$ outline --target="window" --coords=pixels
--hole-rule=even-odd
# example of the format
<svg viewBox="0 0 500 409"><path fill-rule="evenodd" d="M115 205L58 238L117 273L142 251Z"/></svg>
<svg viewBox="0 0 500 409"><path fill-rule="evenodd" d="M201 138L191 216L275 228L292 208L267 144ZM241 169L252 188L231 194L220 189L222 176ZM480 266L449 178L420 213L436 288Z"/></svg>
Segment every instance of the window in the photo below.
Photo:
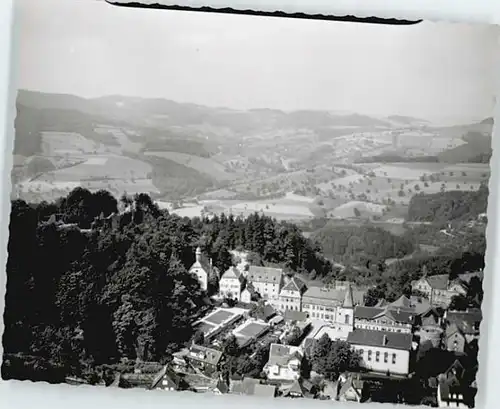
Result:
<svg viewBox="0 0 500 409"><path fill-rule="evenodd" d="M350 319L349 315L345 315L345 324L349 324L350 323L349 320L350 322L349 317Z"/></svg>
<svg viewBox="0 0 500 409"><path fill-rule="evenodd" d="M359 349L359 353L362 357L364 353L364 350L363 349Z"/></svg>
<svg viewBox="0 0 500 409"><path fill-rule="evenodd" d="M372 359L372 350L368 350L368 361L371 361Z"/></svg>
<svg viewBox="0 0 500 409"><path fill-rule="evenodd" d="M392 355L392 364L396 364L396 355L394 352Z"/></svg>
<svg viewBox="0 0 500 409"><path fill-rule="evenodd" d="M384 363L387 363L388 361L388 352L385 352L384 355Z"/></svg>
<svg viewBox="0 0 500 409"><path fill-rule="evenodd" d="M380 360L380 351L376 351L376 362L379 362Z"/></svg>

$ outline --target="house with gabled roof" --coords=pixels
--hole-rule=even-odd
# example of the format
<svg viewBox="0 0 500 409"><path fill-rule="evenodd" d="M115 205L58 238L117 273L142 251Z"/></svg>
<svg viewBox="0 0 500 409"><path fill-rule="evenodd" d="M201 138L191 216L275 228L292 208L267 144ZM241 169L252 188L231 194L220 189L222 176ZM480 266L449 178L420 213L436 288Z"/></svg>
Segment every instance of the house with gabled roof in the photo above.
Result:
<svg viewBox="0 0 500 409"><path fill-rule="evenodd" d="M437 395L438 407L470 408L474 407L474 402L477 391L477 387L474 381L471 384L466 375L467 371L466 370L459 360L455 360L447 370L438 376Z"/></svg>
<svg viewBox="0 0 500 409"><path fill-rule="evenodd" d="M455 324L462 332L466 338L467 342L471 342L479 337L480 328L480 324L482 320L482 313L480 309L470 309L465 311L446 311L444 316L444 320L447 326L451 324Z"/></svg>
<svg viewBox="0 0 500 409"><path fill-rule="evenodd" d="M447 350L458 353L463 353L465 349L466 343L466 337L456 323L452 323L447 325L444 336L444 343Z"/></svg>
<svg viewBox="0 0 500 409"><path fill-rule="evenodd" d="M359 403L364 401L365 396L365 386L364 381L360 378L360 374L348 374L347 376L343 376L339 377L339 381L337 385L338 386L337 399L342 402L346 402L350 401Z"/></svg>
<svg viewBox="0 0 500 409"><path fill-rule="evenodd" d="M251 283L256 292L264 299L278 299L283 283L283 270L279 268L256 266L251 265L248 270L247 277L247 281Z"/></svg>
<svg viewBox="0 0 500 409"><path fill-rule="evenodd" d="M264 367L264 371L266 374L268 379L274 381L286 381L291 382L300 378L300 369L303 356L303 352L300 347L271 343L270 348L269 357L268 361Z"/></svg>
<svg viewBox="0 0 500 409"><path fill-rule="evenodd" d="M428 276L425 267L421 278L412 282L412 291L422 294L429 299L431 305L447 308L454 296L463 295L467 295L467 288L465 283L459 279L450 280L448 274L434 275Z"/></svg>
<svg viewBox="0 0 500 409"><path fill-rule="evenodd" d="M355 328L394 332L411 333L415 320L415 315L412 309L389 305L382 308L361 306L356 306L354 313L354 322Z"/></svg>
<svg viewBox="0 0 500 409"><path fill-rule="evenodd" d="M262 384L259 379L249 378L245 378L241 381L232 381L231 386L230 393L234 394L243 395L253 396L270 397L275 397L276 395L277 389L275 385Z"/></svg>
<svg viewBox="0 0 500 409"><path fill-rule="evenodd" d="M188 353L184 357L193 367L205 374L208 375L212 374L217 371L220 362L223 356L222 352L216 349L210 348L204 346L193 344L190 348Z"/></svg>
<svg viewBox="0 0 500 409"><path fill-rule="evenodd" d="M280 311L285 312L286 310L301 311L302 307L302 297L306 289L306 285L300 278L296 277L292 277L283 287L280 292L278 305Z"/></svg>
<svg viewBox="0 0 500 409"><path fill-rule="evenodd" d="M151 389L158 389L172 391L189 390L189 385L184 378L175 372L169 365L165 365L162 370L157 373L151 385Z"/></svg>
<svg viewBox="0 0 500 409"><path fill-rule="evenodd" d="M245 281L243 276L241 272L235 267L231 267L224 272L219 281L219 294L221 298L228 298L240 301L242 292L244 288Z"/></svg>
<svg viewBox="0 0 500 409"><path fill-rule="evenodd" d="M409 371L410 355L412 347L412 334L362 329L355 329L347 336L347 342L361 355L361 366L371 371L387 374L408 375Z"/></svg>

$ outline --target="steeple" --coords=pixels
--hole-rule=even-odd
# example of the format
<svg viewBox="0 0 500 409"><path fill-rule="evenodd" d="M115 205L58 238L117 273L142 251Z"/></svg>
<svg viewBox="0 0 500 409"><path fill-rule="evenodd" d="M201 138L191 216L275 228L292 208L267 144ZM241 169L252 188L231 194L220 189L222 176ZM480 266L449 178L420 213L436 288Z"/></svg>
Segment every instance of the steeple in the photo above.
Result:
<svg viewBox="0 0 500 409"><path fill-rule="evenodd" d="M351 284L349 283L348 282L346 291L345 296L342 307L345 308L354 308L354 302L353 297Z"/></svg>
<svg viewBox="0 0 500 409"><path fill-rule="evenodd" d="M422 267L422 277L427 277L427 267L428 266L424 265Z"/></svg>
<svg viewBox="0 0 500 409"><path fill-rule="evenodd" d="M196 261L199 262L201 262L202 252L200 247L198 246L196 249L196 254L195 252L196 257Z"/></svg>

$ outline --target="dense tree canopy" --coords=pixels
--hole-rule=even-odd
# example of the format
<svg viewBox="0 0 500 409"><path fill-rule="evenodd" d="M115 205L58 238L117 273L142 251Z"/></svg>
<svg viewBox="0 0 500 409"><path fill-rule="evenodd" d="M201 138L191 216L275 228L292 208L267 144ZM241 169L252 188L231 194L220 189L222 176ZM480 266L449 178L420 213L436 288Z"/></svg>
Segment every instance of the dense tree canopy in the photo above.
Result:
<svg viewBox="0 0 500 409"><path fill-rule="evenodd" d="M312 238L319 243L322 250L325 255L337 261L364 265L369 262L383 261L388 258L397 258L402 257L413 252L414 247L413 242L403 237L396 236L381 228L369 225L354 226L350 225L328 225L315 232Z"/></svg>
<svg viewBox="0 0 500 409"><path fill-rule="evenodd" d="M413 221L447 222L458 220L467 220L476 219L479 214L486 212L489 192L487 186L482 185L478 191L469 192L467 191L454 191L442 192L431 194L420 194L412 197L409 204L408 215L408 220Z"/></svg>
<svg viewBox="0 0 500 409"><path fill-rule="evenodd" d="M181 218L158 209L146 194L123 199L118 203L107 191L93 193L78 187L58 202L32 205L20 200L13 201L11 211L5 319L4 350L7 355L28 354L50 363L51 368L62 366L62 373L82 375L89 367L116 362L123 357L162 360L174 349L194 335L193 323L206 301L195 277L186 273L194 261L194 250L199 244L221 272L231 265L230 249L241 247L250 250L264 262L278 263L294 271L327 275L331 270L331 264L320 255L317 248L293 225L255 214L245 219L222 216L200 219ZM2 371L7 378L13 373L5 364ZM52 380L49 369L43 369L48 381ZM128 210L107 218L118 211L118 206Z"/></svg>
<svg viewBox="0 0 500 409"><path fill-rule="evenodd" d="M359 369L361 358L359 354L351 348L350 344L344 341L338 340L333 341L326 333L318 340L316 340L311 353L310 360L314 371L325 376L329 380L335 381L341 373L348 371L355 371Z"/></svg>

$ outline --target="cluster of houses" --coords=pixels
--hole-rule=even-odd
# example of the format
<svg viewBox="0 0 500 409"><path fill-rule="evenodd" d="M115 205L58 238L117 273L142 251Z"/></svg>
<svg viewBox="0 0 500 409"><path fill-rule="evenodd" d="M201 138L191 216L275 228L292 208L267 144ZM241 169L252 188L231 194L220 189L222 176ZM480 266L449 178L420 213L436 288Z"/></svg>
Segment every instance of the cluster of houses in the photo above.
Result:
<svg viewBox="0 0 500 409"><path fill-rule="evenodd" d="M326 334L333 340L345 340L360 354L362 373L345 373L326 391L319 393L329 398L344 401L352 400L360 402L366 399L367 376L385 379L407 379L412 377L417 351L425 344L457 355L457 360L437 378L434 387L438 406L469 407L470 390L475 390L463 368L457 372L461 357L479 337L480 310L448 311L447 307L454 295L466 293L468 280L479 274L469 274L452 281L446 276L428 276L424 271L421 278L411 284L416 295L410 297L402 296L391 304L382 299L374 306L363 305L365 292L345 282L328 287L308 287L299 277L287 277L281 269L261 266L232 267L220 275L198 247L196 251L196 260L190 270L198 279L202 288L207 290L210 275L217 274L219 281L219 298L238 301L238 307L219 308L200 320L199 327L204 335L205 345L194 344L175 354L172 362L160 370L151 382L150 387L172 390L190 389L199 392L227 393L266 396L319 397L310 380L301 378L301 365L303 358L320 338ZM268 346L269 354L262 370L263 378L224 379L219 371L225 356L220 347L225 337L232 333L242 348L255 343ZM250 305L258 303L265 306L259 319L249 316ZM287 336L296 331L296 342L287 343Z"/></svg>

